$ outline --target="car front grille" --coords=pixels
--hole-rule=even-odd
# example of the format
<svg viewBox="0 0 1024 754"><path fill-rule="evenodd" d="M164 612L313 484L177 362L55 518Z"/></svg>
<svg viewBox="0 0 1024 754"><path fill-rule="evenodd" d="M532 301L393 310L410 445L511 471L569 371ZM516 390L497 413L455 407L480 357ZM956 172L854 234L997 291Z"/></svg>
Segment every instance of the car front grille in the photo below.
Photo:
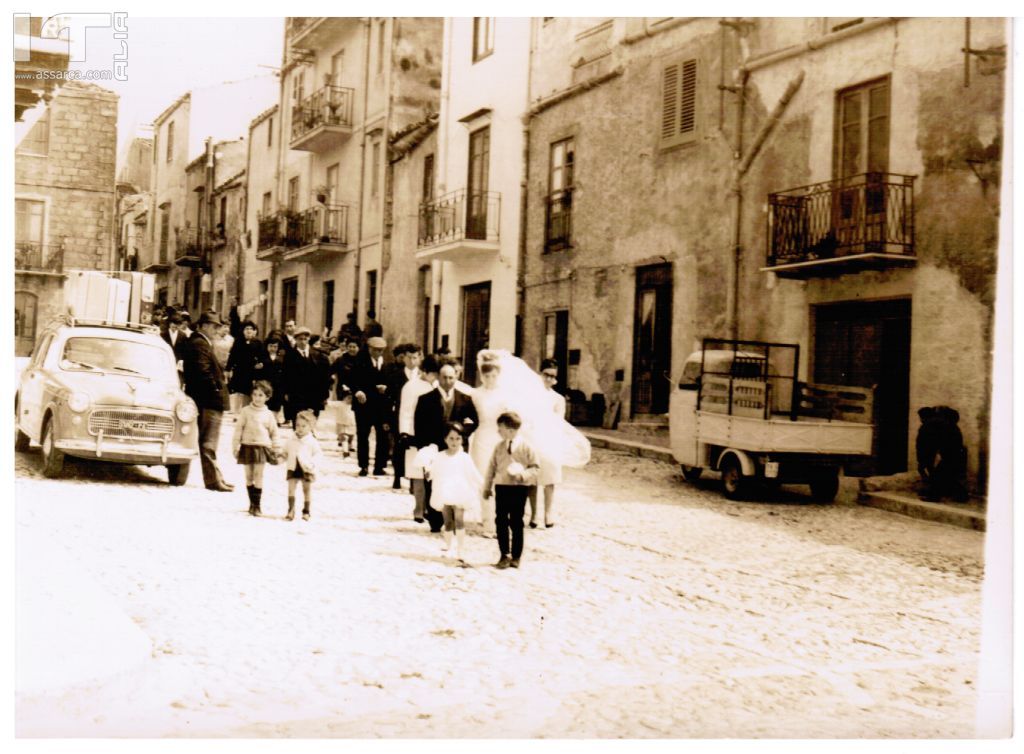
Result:
<svg viewBox="0 0 1024 754"><path fill-rule="evenodd" d="M173 433L174 421L171 415L151 412L113 409L97 409L89 415L88 428L90 434L96 435L102 430L104 437L134 440L162 440Z"/></svg>

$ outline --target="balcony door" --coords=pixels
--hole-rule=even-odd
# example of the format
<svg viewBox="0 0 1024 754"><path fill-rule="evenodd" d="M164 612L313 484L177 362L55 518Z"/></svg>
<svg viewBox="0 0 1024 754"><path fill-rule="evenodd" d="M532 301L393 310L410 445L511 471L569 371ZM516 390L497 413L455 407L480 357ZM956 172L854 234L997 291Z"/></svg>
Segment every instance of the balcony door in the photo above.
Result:
<svg viewBox="0 0 1024 754"><path fill-rule="evenodd" d="M469 139L469 161L468 165L466 237L473 239L487 239L487 197L489 174L489 152L490 130L488 126L471 133Z"/></svg>
<svg viewBox="0 0 1024 754"><path fill-rule="evenodd" d="M637 269L634 338L634 356L632 386L632 414L667 414L670 382L666 377L671 367L672 307L673 276L671 264L662 264Z"/></svg>
<svg viewBox="0 0 1024 754"><path fill-rule="evenodd" d="M883 250L886 237L886 202L885 175L889 170L890 102L890 80L886 77L841 91L837 94L835 173L839 190L833 193L833 225L838 246L849 254Z"/></svg>
<svg viewBox="0 0 1024 754"><path fill-rule="evenodd" d="M464 381L471 385L475 385L477 377L476 358L478 352L489 346L489 334L491 287L490 281L463 287L463 341Z"/></svg>

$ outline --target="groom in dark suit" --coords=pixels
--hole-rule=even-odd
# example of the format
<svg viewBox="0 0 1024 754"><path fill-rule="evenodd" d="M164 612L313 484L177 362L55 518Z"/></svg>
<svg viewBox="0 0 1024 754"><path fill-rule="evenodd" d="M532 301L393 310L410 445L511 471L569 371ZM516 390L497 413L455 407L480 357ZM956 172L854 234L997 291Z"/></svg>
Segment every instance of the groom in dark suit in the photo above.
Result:
<svg viewBox="0 0 1024 754"><path fill-rule="evenodd" d="M434 443L440 452L445 449L445 426L448 421L459 421L465 429L463 441L464 448L468 448L469 437L478 425L478 416L471 397L455 389L456 373L454 366L446 363L439 371L438 386L433 390L419 397L414 414L414 444L418 449ZM430 508L429 503L431 491L431 483L426 481L426 502L425 513L432 532L440 532L443 521L441 513Z"/></svg>

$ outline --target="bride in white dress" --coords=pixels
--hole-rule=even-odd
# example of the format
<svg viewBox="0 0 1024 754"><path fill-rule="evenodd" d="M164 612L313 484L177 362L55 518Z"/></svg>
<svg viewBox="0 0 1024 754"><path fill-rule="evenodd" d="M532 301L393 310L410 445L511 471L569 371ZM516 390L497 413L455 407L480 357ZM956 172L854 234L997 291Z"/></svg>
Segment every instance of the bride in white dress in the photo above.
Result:
<svg viewBox="0 0 1024 754"><path fill-rule="evenodd" d="M484 350L476 356L482 384L473 391L474 406L478 415L478 426L471 437L470 455L480 474L484 476L495 447L500 440L497 425L497 417L507 411L515 411L523 421L521 435L531 445L541 458L559 466L582 467L590 460L590 442L575 428L551 410L548 392L540 376L519 359L506 351ZM485 536L494 535L494 498L482 501L481 511Z"/></svg>

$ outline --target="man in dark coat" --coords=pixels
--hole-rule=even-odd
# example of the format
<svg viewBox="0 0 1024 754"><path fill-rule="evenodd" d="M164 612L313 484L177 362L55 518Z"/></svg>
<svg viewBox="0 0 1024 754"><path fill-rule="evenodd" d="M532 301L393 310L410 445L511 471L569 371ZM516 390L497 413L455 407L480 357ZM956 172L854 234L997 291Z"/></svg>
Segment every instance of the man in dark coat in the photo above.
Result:
<svg viewBox="0 0 1024 754"><path fill-rule="evenodd" d="M401 395L402 389L409 379L417 375L417 370L410 371L409 364L410 354L414 351L418 351L418 347L408 343L403 343L396 346L393 350L394 361L390 364L386 371L386 379L388 387L388 395L391 401L390 418L392 456L392 463L394 474L393 489L401 489L401 478L405 475L404 462L404 450L398 430L398 423L397 419L401 406Z"/></svg>
<svg viewBox="0 0 1024 754"><path fill-rule="evenodd" d="M323 410L329 395L331 377L326 357L309 344L311 332L308 327L298 327L295 332L295 348L286 352L283 367L283 376L286 396L285 403L285 417L287 421L293 421L298 412L306 409L311 410L317 416Z"/></svg>
<svg viewBox="0 0 1024 754"><path fill-rule="evenodd" d="M924 501L939 502L947 496L957 502L965 503L969 499L964 481L966 470L966 451L958 424L959 414L956 410L945 406L920 408L918 414L922 423L916 439L916 446L918 466L922 481L922 489L919 496Z"/></svg>
<svg viewBox="0 0 1024 754"><path fill-rule="evenodd" d="M228 406L228 396L223 370L214 353L212 342L217 330L222 324L218 315L213 311L202 313L190 340L184 363L185 391L196 404L199 410L198 418L200 455L205 488L217 491L232 491L234 486L225 482L217 465L216 452L220 436L222 415Z"/></svg>
<svg viewBox="0 0 1024 754"><path fill-rule="evenodd" d="M189 349L189 340L187 335L181 331L182 319L179 314L173 313L166 318L166 330L161 333L161 337L172 347L180 378L182 377L184 366L184 362Z"/></svg>
<svg viewBox="0 0 1024 754"><path fill-rule="evenodd" d="M414 444L418 449L433 443L440 451L445 449L446 422L459 421L464 427L463 449L468 449L469 437L478 425L478 416L471 397L454 388L457 380L455 368L450 364L445 364L440 368L437 388L419 397L414 414ZM425 512L432 532L440 532L443 521L441 513L429 507L431 484L426 484L426 501Z"/></svg>
<svg viewBox="0 0 1024 754"><path fill-rule="evenodd" d="M391 409L391 399L388 394L387 377L382 358L387 342L381 337L368 338L366 351L360 353L350 376L357 430L357 458L361 476L368 475L369 459L369 434L372 428L375 434L374 475L384 475L389 455L389 424Z"/></svg>

